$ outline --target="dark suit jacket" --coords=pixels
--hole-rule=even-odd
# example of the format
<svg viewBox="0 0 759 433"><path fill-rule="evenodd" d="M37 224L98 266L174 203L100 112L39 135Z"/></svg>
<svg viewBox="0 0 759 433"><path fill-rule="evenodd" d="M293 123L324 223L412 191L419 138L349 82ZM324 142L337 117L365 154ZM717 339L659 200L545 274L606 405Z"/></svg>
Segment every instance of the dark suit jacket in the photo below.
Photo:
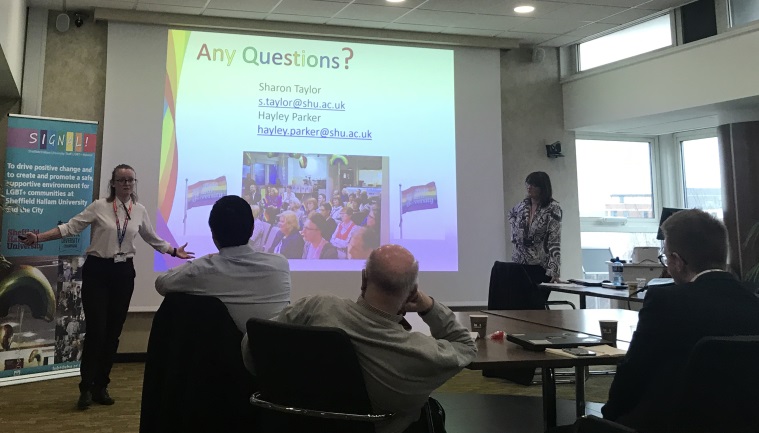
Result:
<svg viewBox="0 0 759 433"><path fill-rule="evenodd" d="M283 238L284 233L280 231L276 236L276 237L269 252L274 252L281 239L282 242L282 246L279 253L290 259L301 259L302 257L305 243L302 236L297 230L293 230L289 236Z"/></svg>
<svg viewBox="0 0 759 433"><path fill-rule="evenodd" d="M713 336L759 335L759 298L731 274L726 272L710 272L699 277L696 281L675 286L649 289L639 316L639 321L627 354L619 365L609 392L609 400L602 410L604 417L646 431L643 426L656 425L657 421L650 408L656 408L657 413L668 413L667 404L675 404L673 397L681 387L682 373L691 350L702 337Z"/></svg>
<svg viewBox="0 0 759 433"><path fill-rule="evenodd" d="M140 423L140 433L164 433L249 432L254 418L254 409L249 403L249 398L255 389L254 380L244 367L240 347L242 336L223 303L217 297L172 293L167 295L154 317L149 339L142 392Z"/></svg>
<svg viewBox="0 0 759 433"><path fill-rule="evenodd" d="M319 260L320 259L336 259L338 258L337 251L336 247L335 247L328 241L323 248L320 254Z"/></svg>
<svg viewBox="0 0 759 433"><path fill-rule="evenodd" d="M330 218L326 218L327 229L325 233L323 233L323 237L327 240L331 239L333 234L337 227L337 223L334 219Z"/></svg>

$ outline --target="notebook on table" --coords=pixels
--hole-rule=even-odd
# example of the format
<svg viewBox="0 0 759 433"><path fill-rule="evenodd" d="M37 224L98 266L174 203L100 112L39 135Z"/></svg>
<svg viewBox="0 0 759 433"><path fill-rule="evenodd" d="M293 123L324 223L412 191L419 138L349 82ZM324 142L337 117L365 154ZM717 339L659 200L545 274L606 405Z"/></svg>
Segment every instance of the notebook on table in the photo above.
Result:
<svg viewBox="0 0 759 433"><path fill-rule="evenodd" d="M562 331L543 333L511 334L507 334L507 340L517 344L529 350L536 351L542 351L548 348L567 348L583 346L590 346L607 344L611 343L598 337L576 332Z"/></svg>

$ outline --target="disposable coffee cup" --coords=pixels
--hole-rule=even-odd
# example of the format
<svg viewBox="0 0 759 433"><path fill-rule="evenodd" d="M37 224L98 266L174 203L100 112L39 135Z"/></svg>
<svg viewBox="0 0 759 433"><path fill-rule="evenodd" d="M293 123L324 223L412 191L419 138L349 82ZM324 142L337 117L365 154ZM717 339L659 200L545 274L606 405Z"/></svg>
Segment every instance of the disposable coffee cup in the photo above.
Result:
<svg viewBox="0 0 759 433"><path fill-rule="evenodd" d="M629 282L627 282L628 290L631 295L638 290L638 283L636 280L635 282L631 281Z"/></svg>
<svg viewBox="0 0 759 433"><path fill-rule="evenodd" d="M601 320L599 321L602 339L607 341L613 344L616 344L617 336L617 332L618 322L615 320Z"/></svg>
<svg viewBox="0 0 759 433"><path fill-rule="evenodd" d="M488 315L479 315L475 314L469 316L471 323L471 331L479 333L480 338L485 338L487 330L487 323Z"/></svg>

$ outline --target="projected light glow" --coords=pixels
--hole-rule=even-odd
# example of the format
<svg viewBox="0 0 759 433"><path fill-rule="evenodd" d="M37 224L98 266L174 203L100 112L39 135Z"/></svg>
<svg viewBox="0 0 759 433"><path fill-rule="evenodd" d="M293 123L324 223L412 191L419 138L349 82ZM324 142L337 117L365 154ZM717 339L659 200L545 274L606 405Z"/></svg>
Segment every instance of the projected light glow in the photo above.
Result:
<svg viewBox="0 0 759 433"><path fill-rule="evenodd" d="M445 50L173 30L169 30L167 54L157 219L157 233L173 245L187 243L198 256L216 252L207 223L212 203L220 196L232 193L270 210L275 225L288 185L302 203L321 194L330 203L335 192L344 207L351 194L365 194L369 201L356 208L355 225L366 224L373 205L381 242L402 244L414 253L424 271L458 271L453 51ZM312 260L290 257L291 270L359 270L364 260ZM180 263L170 257L156 253L153 269L161 271ZM302 214L305 209L292 207Z"/></svg>

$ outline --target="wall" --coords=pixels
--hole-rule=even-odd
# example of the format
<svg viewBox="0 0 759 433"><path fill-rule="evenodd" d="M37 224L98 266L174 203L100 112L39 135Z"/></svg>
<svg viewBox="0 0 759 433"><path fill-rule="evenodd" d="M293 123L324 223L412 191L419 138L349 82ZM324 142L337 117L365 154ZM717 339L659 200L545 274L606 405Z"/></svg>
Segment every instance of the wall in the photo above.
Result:
<svg viewBox="0 0 759 433"><path fill-rule="evenodd" d="M563 121L564 109L561 85L559 79L559 50L547 48L543 63L532 63L531 50L525 49L503 52L501 56L501 78L503 153L505 217L510 208L525 198L525 178L532 171L545 171L552 179L553 195L563 209L562 240L562 278L581 278L580 231L577 174L574 140L574 133L565 130ZM550 144L558 140L562 143L563 158L549 159L546 155L545 144ZM507 259L511 258L512 246L507 238ZM551 299L563 297L554 294Z"/></svg>
<svg viewBox="0 0 759 433"><path fill-rule="evenodd" d="M567 129L573 130L650 116L649 121L653 124L660 120L659 114L708 106L759 95L759 83L755 71L759 70L759 57L753 55L759 45L759 23L690 44L642 56L638 59L607 67L599 68L599 72L591 71L566 80L563 85L564 100L566 108L564 120Z"/></svg>
<svg viewBox="0 0 759 433"><path fill-rule="evenodd" d="M26 0L4 0L0 2L0 46L1 50L4 55L15 83L16 87L20 92L21 86L23 63L25 34L26 30L26 13L27 9Z"/></svg>

